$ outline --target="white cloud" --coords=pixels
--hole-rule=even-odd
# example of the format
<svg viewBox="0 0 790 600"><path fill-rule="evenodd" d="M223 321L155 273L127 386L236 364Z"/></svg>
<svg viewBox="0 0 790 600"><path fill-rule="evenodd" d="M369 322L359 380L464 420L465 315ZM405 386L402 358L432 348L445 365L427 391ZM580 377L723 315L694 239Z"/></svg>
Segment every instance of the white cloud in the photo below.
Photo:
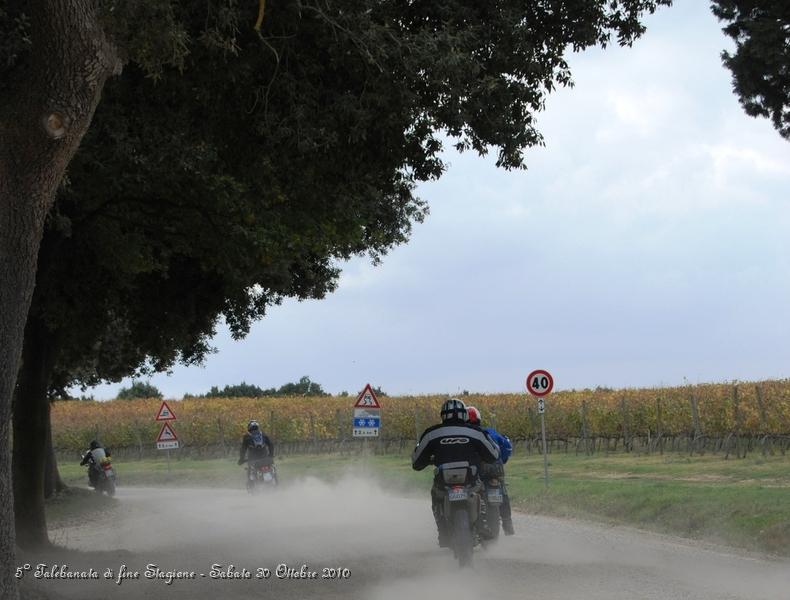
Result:
<svg viewBox="0 0 790 600"><path fill-rule="evenodd" d="M703 146L713 162L713 173L715 184L721 188L726 188L751 176L760 176L764 175L779 176L785 179L786 183L790 183L790 163L787 159L790 154L786 152L781 157L773 157L758 149L750 147L740 147L730 142Z"/></svg>
<svg viewBox="0 0 790 600"><path fill-rule="evenodd" d="M611 143L627 137L638 136L651 136L667 125L677 115L680 104L676 90L669 90L654 85L646 88L632 89L619 89L609 90L606 94L606 105L615 118L607 120L610 124L607 128L599 130L596 136L600 141Z"/></svg>

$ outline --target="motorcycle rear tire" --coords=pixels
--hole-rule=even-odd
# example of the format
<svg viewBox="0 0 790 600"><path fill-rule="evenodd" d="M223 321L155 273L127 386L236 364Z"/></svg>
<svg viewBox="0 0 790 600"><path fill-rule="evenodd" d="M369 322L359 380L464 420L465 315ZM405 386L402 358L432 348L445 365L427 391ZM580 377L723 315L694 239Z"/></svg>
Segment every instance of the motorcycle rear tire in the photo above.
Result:
<svg viewBox="0 0 790 600"><path fill-rule="evenodd" d="M465 508L460 508L453 511L453 543L455 554L458 559L460 567L471 567L472 563L473 547L473 538L469 520L469 511Z"/></svg>
<svg viewBox="0 0 790 600"><path fill-rule="evenodd" d="M108 497L113 497L115 494L116 489L115 488L115 483L113 479L112 478L108 478L105 482L105 490L107 493Z"/></svg>
<svg viewBox="0 0 790 600"><path fill-rule="evenodd" d="M490 540L495 541L499 538L500 532L500 523L501 519L500 512L500 504L489 504L487 507L486 518Z"/></svg>

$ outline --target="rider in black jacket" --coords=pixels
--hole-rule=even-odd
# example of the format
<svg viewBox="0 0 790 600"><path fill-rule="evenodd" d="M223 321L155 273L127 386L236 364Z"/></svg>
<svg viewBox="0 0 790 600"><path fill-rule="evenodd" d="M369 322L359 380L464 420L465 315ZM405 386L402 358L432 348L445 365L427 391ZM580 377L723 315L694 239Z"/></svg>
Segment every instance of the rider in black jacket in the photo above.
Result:
<svg viewBox="0 0 790 600"><path fill-rule="evenodd" d="M248 460L252 463L263 460L271 461L274 453L274 448L271 439L261 430L257 421L251 420L248 424L248 432L243 437L240 449L239 466Z"/></svg>
<svg viewBox="0 0 790 600"><path fill-rule="evenodd" d="M463 401L452 398L444 402L441 411L442 423L428 428L423 433L412 455L412 465L414 470L421 470L430 464L438 466L451 462L466 461L476 467L479 473L481 463L495 463L499 456L499 448L483 430L469 426L467 422L467 411ZM445 521L441 513L443 501L443 481L437 471L431 492L433 511L439 535L439 546L446 547L449 541L449 533L445 527Z"/></svg>

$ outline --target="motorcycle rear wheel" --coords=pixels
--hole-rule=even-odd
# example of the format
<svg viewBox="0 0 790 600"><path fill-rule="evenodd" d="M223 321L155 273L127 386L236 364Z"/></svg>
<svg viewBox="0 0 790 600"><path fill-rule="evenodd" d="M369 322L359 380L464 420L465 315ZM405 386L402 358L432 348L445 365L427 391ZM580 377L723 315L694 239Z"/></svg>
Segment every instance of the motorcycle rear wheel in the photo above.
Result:
<svg viewBox="0 0 790 600"><path fill-rule="evenodd" d="M105 482L105 490L107 493L108 497L113 497L115 494L116 489L114 480L112 478L108 478Z"/></svg>
<svg viewBox="0 0 790 600"><path fill-rule="evenodd" d="M473 543L473 539L469 521L469 514L466 508L457 509L452 513L453 519L453 545L455 554L458 559L460 567L469 567L472 565Z"/></svg>
<svg viewBox="0 0 790 600"><path fill-rule="evenodd" d="M496 504L489 504L487 507L486 519L488 527L489 537L490 541L495 541L499 538L500 532L500 523L501 519L500 512L500 505Z"/></svg>

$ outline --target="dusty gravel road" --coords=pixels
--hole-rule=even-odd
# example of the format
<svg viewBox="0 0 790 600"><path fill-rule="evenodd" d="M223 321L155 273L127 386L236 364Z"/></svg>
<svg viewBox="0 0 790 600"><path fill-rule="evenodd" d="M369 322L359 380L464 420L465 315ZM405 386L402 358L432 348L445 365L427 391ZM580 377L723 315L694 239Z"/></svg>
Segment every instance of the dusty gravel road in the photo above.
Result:
<svg viewBox="0 0 790 600"><path fill-rule="evenodd" d="M330 598L383 600L411 598L487 599L619 599L704 600L709 599L790 600L790 561L775 561L620 528L610 528L550 518L516 516L517 536L501 539L495 547L475 552L475 569L460 572L449 551L437 548L428 497L418 499L393 496L360 479L348 478L333 486L309 479L267 496L249 497L243 490L119 488L120 509L114 516L103 515L90 524L54 530L53 541L84 552L40 558L49 570L65 562L71 570L94 568L100 580L34 579L30 571L24 577L38 590L68 599L140 598L157 599L271 598L283 599ZM175 579L169 586L164 579L145 579L144 572L150 562L164 571L195 571L195 579ZM299 572L302 566L318 575L316 579L278 577L277 566ZM250 572L251 579L211 578L213 563L225 574L231 564L237 573ZM324 568L350 569L349 579L321 579ZM115 583L121 565L141 576ZM258 568L271 570L268 578L256 578ZM113 579L103 579L107 568L113 570Z"/></svg>

